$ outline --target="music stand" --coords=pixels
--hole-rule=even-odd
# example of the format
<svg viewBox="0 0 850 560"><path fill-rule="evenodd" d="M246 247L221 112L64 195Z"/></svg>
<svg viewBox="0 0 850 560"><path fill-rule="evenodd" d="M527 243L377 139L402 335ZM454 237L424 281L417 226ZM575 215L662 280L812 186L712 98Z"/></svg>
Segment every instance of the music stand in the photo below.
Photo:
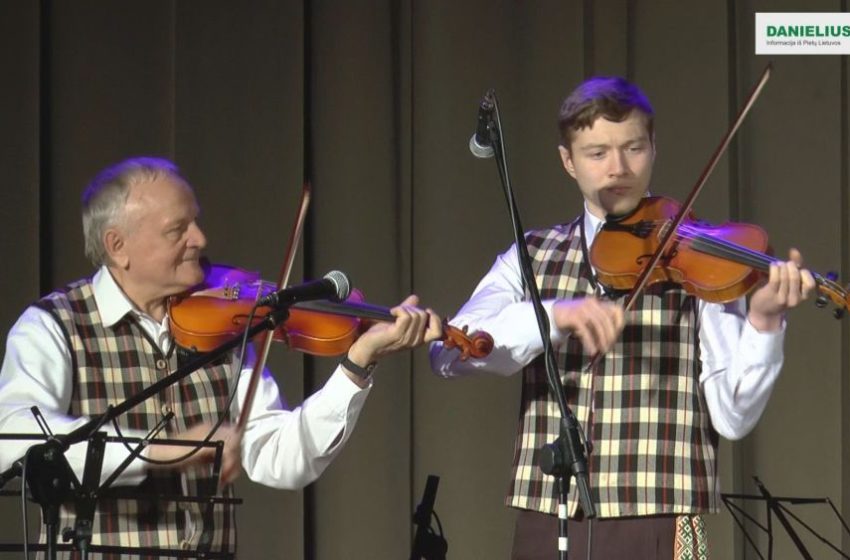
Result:
<svg viewBox="0 0 850 560"><path fill-rule="evenodd" d="M104 495L110 486L150 440L133 437L108 436L103 432L98 432L90 438L82 484L67 464L62 453L56 453L41 461L53 462L37 466L42 472L36 477L31 477L31 465L27 465L25 488L14 491L0 490L0 496L19 496L28 486L32 500L40 504L46 529L46 543L0 543L0 552L22 552L26 549L40 552L63 551L81 551L83 559L89 553L185 558L203 558L229 560L235 557L235 552L210 550L208 546L192 550L90 544L93 516L97 500L102 497L140 500L142 496L126 495L114 496ZM242 499L207 494L189 495L175 495L162 493L155 496L157 500L179 503L194 503L203 504L211 514L212 508L224 505L239 505L243 503ZM104 443L119 443L137 446L133 452L99 485ZM211 476L215 481L219 478L224 445L222 441L210 442L185 440L157 439L155 444L189 447L212 447L216 449ZM77 516L74 527L61 528L62 539L68 544L57 544L56 537L61 531L57 526L59 519L59 506L70 501L74 502ZM0 440L49 440L50 436L45 434L0 434Z"/></svg>
<svg viewBox="0 0 850 560"><path fill-rule="evenodd" d="M760 492L758 495L723 493L721 499L746 539L760 558L765 559L746 527L745 521L749 521L768 536L768 551L767 560L773 560L773 515L778 520L804 559L813 560L812 556L788 518L792 518L801 526L822 543L833 550L844 559L850 560L850 556L846 555L835 545L824 537L789 509L788 505L828 504L841 523L845 533L850 534L850 529L840 513L829 498L774 497L758 478L754 476L753 478ZM765 501L767 520L767 526L763 525L740 506L730 500Z"/></svg>

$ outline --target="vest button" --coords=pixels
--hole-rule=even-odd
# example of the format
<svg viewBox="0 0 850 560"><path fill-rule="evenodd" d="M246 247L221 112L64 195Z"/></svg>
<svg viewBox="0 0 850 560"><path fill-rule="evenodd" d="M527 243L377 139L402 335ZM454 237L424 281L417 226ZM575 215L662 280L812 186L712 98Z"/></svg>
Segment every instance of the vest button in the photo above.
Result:
<svg viewBox="0 0 850 560"><path fill-rule="evenodd" d="M160 358L161 359L157 359L155 365L157 369L162 370L166 369L167 367L167 363L164 359Z"/></svg>
<svg viewBox="0 0 850 560"><path fill-rule="evenodd" d="M164 416L169 414L171 411L171 407L167 404L163 404L161 408L162 413Z"/></svg>

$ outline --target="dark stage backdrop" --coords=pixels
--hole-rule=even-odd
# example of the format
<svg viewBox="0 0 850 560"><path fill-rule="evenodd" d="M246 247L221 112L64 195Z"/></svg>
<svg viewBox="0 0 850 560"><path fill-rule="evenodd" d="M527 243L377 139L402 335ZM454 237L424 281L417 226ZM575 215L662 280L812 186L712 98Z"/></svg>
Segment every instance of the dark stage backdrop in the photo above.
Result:
<svg viewBox="0 0 850 560"><path fill-rule="evenodd" d="M91 271L83 256L79 211L80 190L97 170L128 155L153 154L174 158L197 190L212 259L260 271L272 280L282 257L302 183L310 178L316 194L294 278L315 278L334 268L346 271L373 302L390 305L412 291L442 314L453 314L512 237L495 166L471 157L466 147L482 92L494 86L501 102L514 186L527 229L568 220L581 211L577 189L560 168L555 121L560 100L587 75L624 74L645 89L658 111L655 192L681 198L693 184L737 108L769 59L752 54L755 11L845 11L845 1L551 1L210 1L4 0L0 5L1 131L0 254L4 263L0 334L4 335L29 301ZM508 558L515 515L503 506L518 410L519 378L443 381L430 374L424 350L383 363L353 440L319 482L302 492L272 491L241 480L240 547L243 558L406 559L411 545L411 515L430 473L442 477L436 504L453 559ZM749 221L764 225L778 254L799 246L811 267L849 277L847 60L839 56L776 57L774 75L731 149L714 173L695 209L702 218ZM807 305L789 320L784 371L759 427L741 442L723 444L720 458L724 491L753 493L752 475L758 475L776 495L828 497L850 514L848 352L848 326ZM292 405L323 382L334 363L274 349L271 366ZM744 558L745 543L727 511L711 519L715 558ZM839 524L824 506L803 510L805 519L837 543L843 541ZM16 500L3 498L1 534L7 542L22 534ZM778 557L793 557L787 537L777 537ZM809 540L818 558L826 549Z"/></svg>

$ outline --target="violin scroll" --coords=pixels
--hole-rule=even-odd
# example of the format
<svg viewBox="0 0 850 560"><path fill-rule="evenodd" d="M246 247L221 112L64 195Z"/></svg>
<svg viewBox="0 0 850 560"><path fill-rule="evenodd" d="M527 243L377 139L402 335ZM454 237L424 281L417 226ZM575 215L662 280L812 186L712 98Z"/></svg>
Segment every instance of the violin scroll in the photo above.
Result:
<svg viewBox="0 0 850 560"><path fill-rule="evenodd" d="M836 282L837 276L836 272L831 272L823 276L813 272L813 274L819 294L815 302L817 307L822 308L826 306L830 300L837 306L832 313L836 319L841 319L850 306L850 285L843 287Z"/></svg>
<svg viewBox="0 0 850 560"><path fill-rule="evenodd" d="M494 341L492 337L489 333L482 331L476 331L468 335L468 326L460 328L449 325L447 319L443 320L444 345L446 349L458 348L460 352L460 360L465 361L470 357L478 359L488 356L494 347Z"/></svg>

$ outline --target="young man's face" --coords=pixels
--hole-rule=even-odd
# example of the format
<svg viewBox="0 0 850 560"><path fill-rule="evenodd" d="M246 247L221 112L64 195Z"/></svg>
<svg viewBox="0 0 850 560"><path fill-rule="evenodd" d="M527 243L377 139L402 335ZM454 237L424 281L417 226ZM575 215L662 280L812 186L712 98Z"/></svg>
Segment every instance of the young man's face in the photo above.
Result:
<svg viewBox="0 0 850 560"><path fill-rule="evenodd" d="M559 149L565 170L576 180L591 213L604 219L607 214L620 215L626 214L635 209L648 190L655 154L654 143L648 132L645 115L635 110L623 122L612 122L600 116L590 127L575 132L569 150L561 145Z"/></svg>

